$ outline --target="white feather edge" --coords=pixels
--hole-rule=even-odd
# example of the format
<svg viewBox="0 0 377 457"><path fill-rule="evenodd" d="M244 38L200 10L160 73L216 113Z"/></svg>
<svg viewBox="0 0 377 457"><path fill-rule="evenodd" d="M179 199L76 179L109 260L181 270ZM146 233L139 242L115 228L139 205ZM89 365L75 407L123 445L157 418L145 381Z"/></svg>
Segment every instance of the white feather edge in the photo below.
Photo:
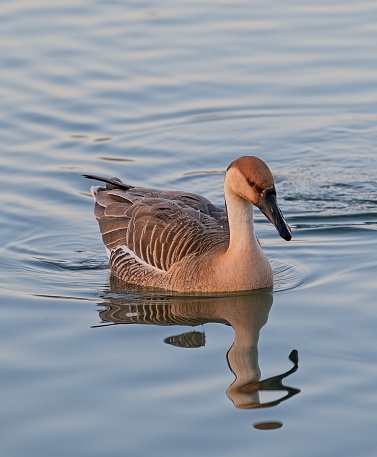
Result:
<svg viewBox="0 0 377 457"><path fill-rule="evenodd" d="M98 190L101 186L91 186L90 189L90 191L92 195L94 200L96 201L96 197Z"/></svg>
<svg viewBox="0 0 377 457"><path fill-rule="evenodd" d="M144 268L151 271L161 273L165 275L166 271L159 268L153 266L149 264L136 255L134 251L133 251L125 245L121 245L117 247L117 249L121 248L125 254L128 254L131 258L135 259L133 260ZM101 186L91 186L90 191L95 201L96 201L96 197L98 190ZM107 256L110 260L112 252L105 246Z"/></svg>
<svg viewBox="0 0 377 457"><path fill-rule="evenodd" d="M140 265L144 268L151 271L156 272L163 274L166 274L166 271L151 265L146 262L136 255L134 251L133 251L125 245L121 245L117 247L117 249L121 248L123 252L129 256L134 259L134 261ZM110 251L106 246L106 252L109 259L110 259L112 251Z"/></svg>

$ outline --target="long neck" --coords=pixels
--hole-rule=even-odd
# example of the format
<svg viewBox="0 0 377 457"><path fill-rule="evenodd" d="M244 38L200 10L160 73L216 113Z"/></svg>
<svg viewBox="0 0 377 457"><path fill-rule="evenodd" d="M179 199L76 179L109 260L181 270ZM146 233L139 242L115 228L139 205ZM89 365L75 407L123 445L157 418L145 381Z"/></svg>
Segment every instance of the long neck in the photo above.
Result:
<svg viewBox="0 0 377 457"><path fill-rule="evenodd" d="M271 267L259 244L254 232L253 211L253 206L233 190L230 182L226 176L224 190L227 208L230 233L230 238L228 247L220 259L221 269L223 281L226 277L229 284L229 290L248 290L269 287L273 285L273 279Z"/></svg>
<svg viewBox="0 0 377 457"><path fill-rule="evenodd" d="M228 250L228 253L232 252L236 255L242 254L245 255L250 251L260 250L258 241L255 236L253 217L253 205L237 194L232 189L228 184L226 179L224 189L230 233L230 238Z"/></svg>

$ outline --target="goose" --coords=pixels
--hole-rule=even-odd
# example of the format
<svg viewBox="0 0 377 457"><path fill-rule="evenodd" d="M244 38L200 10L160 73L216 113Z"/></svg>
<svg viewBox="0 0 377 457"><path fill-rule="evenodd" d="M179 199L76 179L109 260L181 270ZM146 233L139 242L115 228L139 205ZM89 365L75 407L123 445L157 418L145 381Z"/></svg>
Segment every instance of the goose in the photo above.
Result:
<svg viewBox="0 0 377 457"><path fill-rule="evenodd" d="M82 176L106 183L106 187L92 186L91 193L95 201L94 214L98 222L103 241L110 261L111 274L126 284L186 293L228 293L273 287L273 273L269 262L255 234L253 219L253 207L257 206L277 230L280 236L288 242L291 238L291 231L277 203L274 179L268 166L259 158L252 156L244 156L236 159L227 168L224 183L225 209L216 206L204 197L190 192L137 187L126 184L117 178L108 178L92 175Z"/></svg>

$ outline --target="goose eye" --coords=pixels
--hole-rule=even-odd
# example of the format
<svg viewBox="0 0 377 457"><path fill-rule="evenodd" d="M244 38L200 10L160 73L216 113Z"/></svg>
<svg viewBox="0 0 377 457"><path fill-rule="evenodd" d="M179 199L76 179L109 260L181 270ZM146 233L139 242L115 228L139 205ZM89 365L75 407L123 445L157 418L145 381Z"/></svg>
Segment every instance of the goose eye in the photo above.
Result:
<svg viewBox="0 0 377 457"><path fill-rule="evenodd" d="M247 182L249 186L254 187L255 184L254 181L253 181L249 179L247 179Z"/></svg>

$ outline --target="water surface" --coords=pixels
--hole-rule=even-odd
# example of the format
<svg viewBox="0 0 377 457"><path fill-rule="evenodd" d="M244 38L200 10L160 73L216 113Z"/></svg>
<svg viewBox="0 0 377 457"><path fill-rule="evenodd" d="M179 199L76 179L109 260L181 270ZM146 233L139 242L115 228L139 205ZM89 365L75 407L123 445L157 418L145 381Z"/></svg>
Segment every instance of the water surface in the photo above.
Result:
<svg viewBox="0 0 377 457"><path fill-rule="evenodd" d="M122 456L171 455L261 456L376 455L376 386L377 168L377 53L377 6L368 1L286 2L228 1L206 2L69 0L56 5L46 0L2 0L0 12L2 50L0 54L1 136L0 173L2 184L0 339L0 438L2 455L17 457L36 455ZM118 176L128 183L198 192L223 206L223 178L226 167L237 155L257 155L267 162L275 175L280 205L293 230L293 240L287 244L260 213L256 213L256 231L275 272L275 290L202 299L121 289L109 276L107 260L93 215L93 203L83 173Z"/></svg>

